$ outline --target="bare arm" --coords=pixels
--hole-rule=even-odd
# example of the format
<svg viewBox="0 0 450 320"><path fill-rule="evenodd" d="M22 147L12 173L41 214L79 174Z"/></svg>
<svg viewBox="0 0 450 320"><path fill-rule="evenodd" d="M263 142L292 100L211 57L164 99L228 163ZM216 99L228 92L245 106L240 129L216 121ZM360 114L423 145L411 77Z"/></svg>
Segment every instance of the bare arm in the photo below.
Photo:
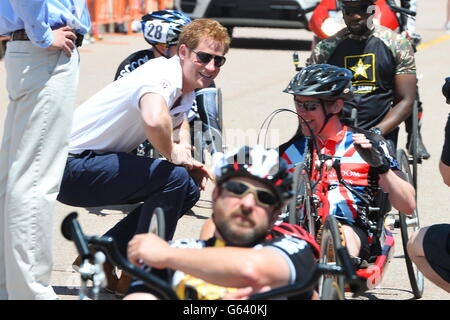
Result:
<svg viewBox="0 0 450 320"><path fill-rule="evenodd" d="M449 186L450 186L450 114L449 114L445 128L445 132L444 143L441 153L441 155L439 163L439 167L440 173L445 184Z"/></svg>
<svg viewBox="0 0 450 320"><path fill-rule="evenodd" d="M399 126L402 122L408 118L412 111L413 105L416 95L416 74L400 74L395 76L394 101L394 105L386 115L384 118L377 126L381 131L383 135L387 134Z"/></svg>
<svg viewBox="0 0 450 320"><path fill-rule="evenodd" d="M169 268L182 271L216 285L240 288L244 287L261 288L265 286L276 287L288 284L290 273L288 265L284 258L274 250L266 248L259 249L228 247L213 247L201 249L173 248L165 241L153 234L141 234L134 237L130 242L128 248L128 259L136 265L141 258L147 264L157 268Z"/></svg>
<svg viewBox="0 0 450 320"><path fill-rule="evenodd" d="M191 145L190 129L190 125L186 117L185 117L181 125L174 130L174 141L180 144L189 145Z"/></svg>
<svg viewBox="0 0 450 320"><path fill-rule="evenodd" d="M140 98L140 106L144 129L147 137L151 144L166 158L175 164L182 165L186 165L192 167L192 159L191 155L190 144L188 146L173 143L173 137L172 120L169 113L167 105L164 99L161 95L154 93L147 93Z"/></svg>
<svg viewBox="0 0 450 320"><path fill-rule="evenodd" d="M413 212L416 206L415 196L415 192L414 188L410 183L398 176L394 171L390 170L384 174L380 174L379 184L382 190L387 193L392 206L401 212L409 215Z"/></svg>
<svg viewBox="0 0 450 320"><path fill-rule="evenodd" d="M450 166L448 166L441 161L439 163L439 167L440 173L444 182L447 186L450 186Z"/></svg>

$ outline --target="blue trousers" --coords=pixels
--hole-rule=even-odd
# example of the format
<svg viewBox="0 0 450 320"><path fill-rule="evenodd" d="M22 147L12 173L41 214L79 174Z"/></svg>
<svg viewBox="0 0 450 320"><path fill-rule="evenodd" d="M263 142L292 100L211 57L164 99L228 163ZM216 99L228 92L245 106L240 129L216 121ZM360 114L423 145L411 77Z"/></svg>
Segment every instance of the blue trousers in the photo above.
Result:
<svg viewBox="0 0 450 320"><path fill-rule="evenodd" d="M199 198L200 188L184 167L178 166L164 160L138 156L127 153L113 153L97 154L92 151L85 151L80 156L68 158L61 185L58 201L71 206L88 207L143 203L127 215L105 234L114 238L122 254L126 257L127 244L135 234L148 232L150 220L155 208L160 207L164 210L166 226L166 240L170 240L174 235L178 219L185 213L192 208Z"/></svg>

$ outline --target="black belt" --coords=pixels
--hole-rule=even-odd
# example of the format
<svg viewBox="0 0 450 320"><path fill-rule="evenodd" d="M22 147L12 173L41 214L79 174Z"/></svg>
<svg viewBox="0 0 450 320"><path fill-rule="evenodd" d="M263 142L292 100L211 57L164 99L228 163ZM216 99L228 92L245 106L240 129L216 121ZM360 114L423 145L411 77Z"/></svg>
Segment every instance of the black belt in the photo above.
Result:
<svg viewBox="0 0 450 320"><path fill-rule="evenodd" d="M28 41L30 40L26 33L27 32L23 29L13 31L10 37L10 41ZM83 41L84 35L77 33L75 33L77 37L74 43L75 43L76 47L80 47L81 46Z"/></svg>
<svg viewBox="0 0 450 320"><path fill-rule="evenodd" d="M91 150L84 150L84 151L78 154L70 153L68 153L68 158L82 158L88 155L90 153L94 151Z"/></svg>

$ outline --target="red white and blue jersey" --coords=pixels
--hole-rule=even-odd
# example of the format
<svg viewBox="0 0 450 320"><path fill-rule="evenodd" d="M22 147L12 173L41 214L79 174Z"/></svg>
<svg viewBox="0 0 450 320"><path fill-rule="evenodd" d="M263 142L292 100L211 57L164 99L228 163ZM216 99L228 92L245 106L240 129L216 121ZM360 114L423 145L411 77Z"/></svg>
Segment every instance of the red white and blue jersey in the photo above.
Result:
<svg viewBox="0 0 450 320"><path fill-rule="evenodd" d="M293 172L297 164L304 162L304 158L307 148L307 139L303 136L292 140L285 144L285 148L280 147L280 152L281 156L288 164L289 172Z"/></svg>
<svg viewBox="0 0 450 320"><path fill-rule="evenodd" d="M356 150L354 146L352 137L354 133L345 125L342 130L335 136L330 138L323 142L319 140L319 145L322 154L329 155L340 158L342 178L356 190L369 199L373 198L372 191L376 189L378 185L378 176L362 158ZM330 206L329 213L339 218L346 219L349 223L354 223L359 211L364 205L361 200L354 195L339 182L335 170L333 169L322 175L320 182L327 191L327 198ZM298 154L305 150L306 138L299 135L297 139L292 139L290 145L284 146L281 157L285 159L295 168L298 159L304 159L304 155L300 157ZM391 164L391 170L399 170L398 164L394 158ZM315 180L319 173L313 170L311 180ZM315 153L312 158L315 159L317 155Z"/></svg>

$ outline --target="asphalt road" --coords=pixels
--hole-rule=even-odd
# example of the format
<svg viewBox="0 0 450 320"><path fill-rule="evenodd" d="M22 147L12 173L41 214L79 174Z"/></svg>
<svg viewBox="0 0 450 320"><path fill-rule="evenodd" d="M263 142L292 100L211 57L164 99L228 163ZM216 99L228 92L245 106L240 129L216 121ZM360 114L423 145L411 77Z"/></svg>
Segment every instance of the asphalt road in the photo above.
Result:
<svg viewBox="0 0 450 320"><path fill-rule="evenodd" d="M295 73L292 61L292 52L299 51L302 66L308 56L312 34L304 30L236 28L231 48L227 56L227 62L216 81L217 86L222 89L224 111L225 141L229 148L245 144L256 144L262 123L270 113L279 108L293 108L290 96L281 92ZM417 23L417 31L424 38L416 56L419 78L419 88L424 108L422 135L432 157L419 167L418 204L422 226L450 221L448 208L450 189L442 183L438 170L438 162L443 142L443 132L450 106L445 103L441 90L444 78L450 75L449 69L450 35L446 35L443 27L445 20L446 0L429 0L420 2ZM77 254L74 245L62 237L60 230L61 221L69 212L79 211L79 220L86 234L99 236L123 217L125 208L74 208L58 203L54 223L54 264L52 280L55 290L63 300L76 299L80 282L78 274L72 272L71 263ZM146 43L139 34L130 36L105 34L102 41L86 44L81 48L81 73L78 91L77 106L112 80L119 63L132 52L147 47ZM399 229L394 229L396 250L380 286L368 292L361 299L406 300L413 298L405 267ZM211 185L210 184L192 213L181 218L174 238L196 237L202 224L209 215ZM259 140L269 146L276 146L290 138L296 127L296 119L291 114L283 113L275 117L270 125L266 139L263 131ZM4 63L0 60L0 137L2 133L7 103ZM450 296L426 279L423 300L447 300ZM102 299L115 299L114 295L102 294ZM400 147L404 145L404 130L402 130Z"/></svg>

